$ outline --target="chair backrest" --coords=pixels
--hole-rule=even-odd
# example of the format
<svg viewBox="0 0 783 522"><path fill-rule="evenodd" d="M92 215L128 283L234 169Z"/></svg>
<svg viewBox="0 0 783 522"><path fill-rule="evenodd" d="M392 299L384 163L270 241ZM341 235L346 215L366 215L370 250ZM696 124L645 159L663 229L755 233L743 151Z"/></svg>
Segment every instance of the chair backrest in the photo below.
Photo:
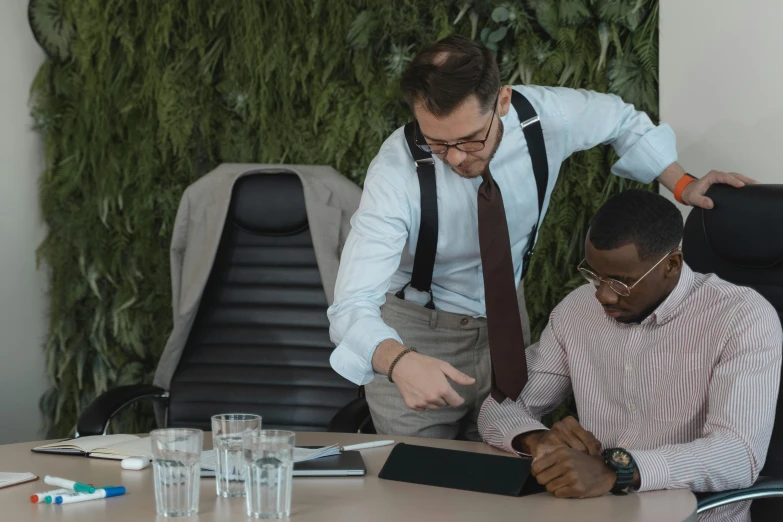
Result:
<svg viewBox="0 0 783 522"><path fill-rule="evenodd" d="M748 185L740 189L735 189L726 185L715 185L710 188L707 194L716 203L712 210L693 209L686 221L683 242L684 259L696 272L716 274L723 279L735 284L753 288L766 298L776 309L783 323L783 185ZM783 478L783 401L779 396L773 433L763 474Z"/></svg>
<svg viewBox="0 0 783 522"><path fill-rule="evenodd" d="M334 372L328 361L334 346L330 339L326 297L317 265L306 212L303 188L298 176L290 172L246 174L236 182L220 244L192 329L171 383L167 424L174 427L185 426L209 429L210 416L220 413L253 413L262 415L263 427L324 432L334 413L359 395L359 388Z"/></svg>

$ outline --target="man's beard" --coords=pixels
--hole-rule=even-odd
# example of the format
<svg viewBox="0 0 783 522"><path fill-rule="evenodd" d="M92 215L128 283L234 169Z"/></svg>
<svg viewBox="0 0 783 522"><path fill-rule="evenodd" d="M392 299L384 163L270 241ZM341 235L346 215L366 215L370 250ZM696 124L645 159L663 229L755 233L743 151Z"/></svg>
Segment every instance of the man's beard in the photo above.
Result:
<svg viewBox="0 0 783 522"><path fill-rule="evenodd" d="M473 179L486 174L489 170L489 166L497 151L504 135L504 127L501 119L498 117L498 134L496 142L489 157L486 161L486 165L482 171L478 173L467 173L461 172L449 164L451 170L461 177L468 179ZM482 159L477 161L483 161Z"/></svg>

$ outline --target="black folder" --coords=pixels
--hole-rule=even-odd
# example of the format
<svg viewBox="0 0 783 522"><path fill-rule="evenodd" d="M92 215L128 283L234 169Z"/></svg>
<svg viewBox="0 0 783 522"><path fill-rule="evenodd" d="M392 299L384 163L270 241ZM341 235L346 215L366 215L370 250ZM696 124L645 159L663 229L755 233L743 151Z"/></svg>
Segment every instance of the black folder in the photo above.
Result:
<svg viewBox="0 0 783 522"><path fill-rule="evenodd" d="M527 459L436 448L399 443L393 449L379 474L379 478L389 480L478 492L511 496L521 496L545 491L530 474L531 459Z"/></svg>

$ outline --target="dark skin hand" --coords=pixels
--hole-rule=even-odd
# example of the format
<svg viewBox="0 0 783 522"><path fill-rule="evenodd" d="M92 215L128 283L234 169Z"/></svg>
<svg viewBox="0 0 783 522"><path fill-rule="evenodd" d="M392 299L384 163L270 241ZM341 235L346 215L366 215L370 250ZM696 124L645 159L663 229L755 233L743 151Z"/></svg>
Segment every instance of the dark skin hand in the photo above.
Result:
<svg viewBox="0 0 783 522"><path fill-rule="evenodd" d="M516 437L512 444L515 449L531 455L535 458L540 458L560 447L568 447L594 456L601 455L601 444L592 433L584 429L574 417L569 416L554 424L550 430L529 432Z"/></svg>
<svg viewBox="0 0 783 522"><path fill-rule="evenodd" d="M616 474L605 463L603 457L590 455L572 448L561 447L539 458L534 460L531 466L531 472L539 483L545 486L548 492L559 498L588 498L601 496L609 493L616 483ZM640 484L640 477L637 469L634 474L632 488L638 488Z"/></svg>

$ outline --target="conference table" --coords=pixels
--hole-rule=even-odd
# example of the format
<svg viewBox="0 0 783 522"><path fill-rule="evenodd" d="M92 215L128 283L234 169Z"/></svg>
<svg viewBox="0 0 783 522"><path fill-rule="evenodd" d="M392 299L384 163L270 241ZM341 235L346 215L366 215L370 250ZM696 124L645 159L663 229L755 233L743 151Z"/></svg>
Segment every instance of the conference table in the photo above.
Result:
<svg viewBox="0 0 783 522"><path fill-rule="evenodd" d="M367 469L367 475L362 477L295 477L290 520L297 522L366 521L413 522L421 520L430 522L535 521L604 522L617 520L642 522L695 521L696 499L689 490L662 491L576 500L558 499L546 493L520 497L494 495L382 480L377 476L393 446L361 450ZM36 520L128 522L132 521L171 520L156 515L152 466L140 471L124 470L118 461L72 456L33 453L29 450L45 441L0 445L0 472L30 472L40 476L40 480L0 489L0 521ZM55 488L42 483L46 474L99 485L123 485L128 492L123 496L60 506L30 503L30 494ZM247 521L244 499L229 499L216 497L214 478L201 478L199 514L182 521ZM376 435L301 432L296 435L296 446L318 446L339 443L345 445L390 438ZM509 455L482 443L405 437L393 437L398 442L489 454ZM205 450L211 448L211 435L204 433Z"/></svg>

